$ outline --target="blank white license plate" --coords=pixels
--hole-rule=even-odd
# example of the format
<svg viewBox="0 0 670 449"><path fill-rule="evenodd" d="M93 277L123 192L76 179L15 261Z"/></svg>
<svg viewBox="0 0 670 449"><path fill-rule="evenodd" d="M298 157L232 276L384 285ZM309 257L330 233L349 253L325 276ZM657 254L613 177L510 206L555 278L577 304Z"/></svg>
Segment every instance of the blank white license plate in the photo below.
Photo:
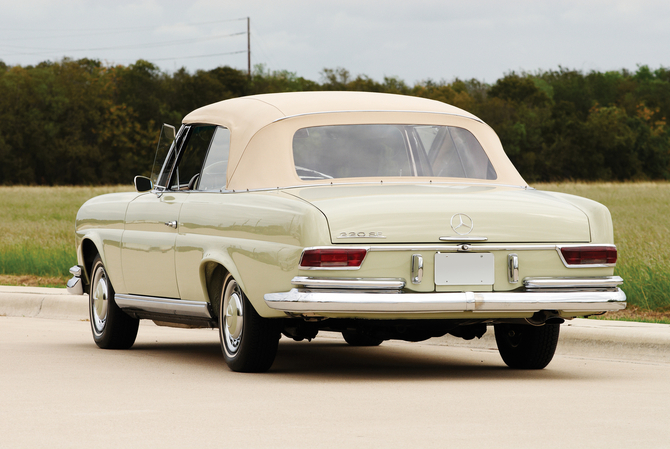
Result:
<svg viewBox="0 0 670 449"><path fill-rule="evenodd" d="M494 257L492 253L436 253L435 258L435 285L493 285L495 280L494 269Z"/></svg>

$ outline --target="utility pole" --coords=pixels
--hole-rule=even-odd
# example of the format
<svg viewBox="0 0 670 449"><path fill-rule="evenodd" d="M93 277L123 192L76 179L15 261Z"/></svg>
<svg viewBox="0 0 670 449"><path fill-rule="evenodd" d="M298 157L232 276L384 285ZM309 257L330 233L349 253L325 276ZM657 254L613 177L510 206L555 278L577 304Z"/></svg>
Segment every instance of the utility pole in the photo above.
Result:
<svg viewBox="0 0 670 449"><path fill-rule="evenodd" d="M248 64L248 77L251 78L251 64L250 43L250 17L247 17L247 44Z"/></svg>

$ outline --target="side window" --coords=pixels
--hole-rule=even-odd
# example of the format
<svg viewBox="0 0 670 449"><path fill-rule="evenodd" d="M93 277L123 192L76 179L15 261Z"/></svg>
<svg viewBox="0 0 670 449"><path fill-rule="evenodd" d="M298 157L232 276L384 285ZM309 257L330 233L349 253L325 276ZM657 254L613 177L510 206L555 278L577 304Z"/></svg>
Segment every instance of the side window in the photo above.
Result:
<svg viewBox="0 0 670 449"><path fill-rule="evenodd" d="M179 153L176 168L173 170L170 185L170 190L186 190L193 189L196 184L206 155L216 128L214 125L205 125L203 126L193 126L189 131L185 141Z"/></svg>
<svg viewBox="0 0 670 449"><path fill-rule="evenodd" d="M227 128L217 127L204 163L197 189L203 191L224 189L226 186L226 180L230 142L230 132Z"/></svg>

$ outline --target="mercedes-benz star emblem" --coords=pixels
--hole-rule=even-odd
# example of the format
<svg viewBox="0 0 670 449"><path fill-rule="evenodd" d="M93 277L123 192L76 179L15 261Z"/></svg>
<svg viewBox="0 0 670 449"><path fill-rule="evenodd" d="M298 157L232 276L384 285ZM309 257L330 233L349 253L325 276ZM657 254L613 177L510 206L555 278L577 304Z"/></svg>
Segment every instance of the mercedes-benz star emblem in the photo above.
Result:
<svg viewBox="0 0 670 449"><path fill-rule="evenodd" d="M464 235L468 234L473 230L474 224L472 219L468 215L461 213L457 213L452 216L450 221L451 227L456 233L460 235Z"/></svg>

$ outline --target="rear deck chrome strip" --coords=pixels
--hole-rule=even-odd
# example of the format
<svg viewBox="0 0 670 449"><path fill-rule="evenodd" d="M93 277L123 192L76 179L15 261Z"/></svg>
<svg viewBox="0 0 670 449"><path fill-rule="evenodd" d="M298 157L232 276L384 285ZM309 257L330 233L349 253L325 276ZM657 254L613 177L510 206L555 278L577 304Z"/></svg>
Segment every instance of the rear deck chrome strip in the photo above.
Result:
<svg viewBox="0 0 670 449"><path fill-rule="evenodd" d="M596 264L582 264L572 265L568 264L561 252L561 248L576 247L611 247L616 248L616 246L611 244L572 243L568 244L510 244L506 245L492 244L484 244L480 245L464 242L459 245L409 245L405 246L399 245L369 245L365 247L369 252L427 251L450 252L481 252L504 251L512 251L516 252L525 251L540 251L555 250L563 264L568 268L572 269L577 268L613 268L615 264L598 263ZM440 237L441 241L448 237Z"/></svg>
<svg viewBox="0 0 670 449"><path fill-rule="evenodd" d="M114 298L116 303L121 309L125 309L171 315L212 319L212 317L209 311L208 303L204 302L155 297L124 294L116 294Z"/></svg>
<svg viewBox="0 0 670 449"><path fill-rule="evenodd" d="M511 244L503 245L491 244L477 245L468 243L465 245L451 245L447 244L439 245L415 245L411 244L403 245L371 245L367 246L368 251L375 252L400 251L484 251L488 252L493 251L528 251L557 250L557 244ZM581 244L577 246L588 246L588 244ZM601 247L606 245L597 245Z"/></svg>

